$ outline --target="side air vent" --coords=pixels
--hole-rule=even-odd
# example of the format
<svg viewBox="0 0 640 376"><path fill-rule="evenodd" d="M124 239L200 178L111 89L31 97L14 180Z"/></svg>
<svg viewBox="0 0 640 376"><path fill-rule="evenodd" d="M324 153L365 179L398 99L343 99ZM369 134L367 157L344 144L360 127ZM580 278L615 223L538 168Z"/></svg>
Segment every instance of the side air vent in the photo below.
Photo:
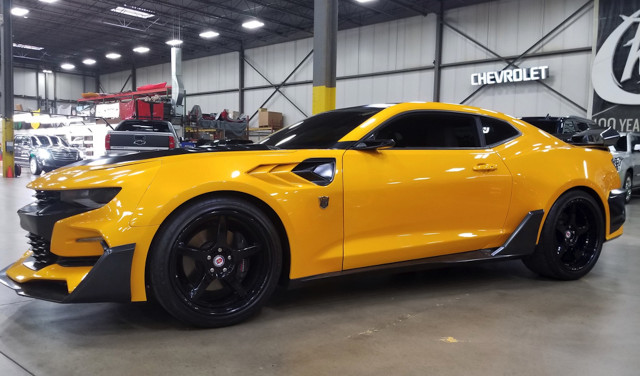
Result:
<svg viewBox="0 0 640 376"><path fill-rule="evenodd" d="M327 186L333 181L335 174L335 159L331 158L319 158L315 159L308 159L302 162L295 167L292 172L301 177L319 186Z"/></svg>

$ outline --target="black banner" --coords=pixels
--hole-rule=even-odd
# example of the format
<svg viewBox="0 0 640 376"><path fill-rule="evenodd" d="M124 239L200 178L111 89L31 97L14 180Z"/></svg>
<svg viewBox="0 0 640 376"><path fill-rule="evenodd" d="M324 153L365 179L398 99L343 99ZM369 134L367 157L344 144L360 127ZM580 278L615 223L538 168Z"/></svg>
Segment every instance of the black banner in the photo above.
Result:
<svg viewBox="0 0 640 376"><path fill-rule="evenodd" d="M640 0L600 0L597 41L597 50L593 65L592 78L594 93L592 117L599 125L612 127L619 131L627 131L640 132Z"/></svg>

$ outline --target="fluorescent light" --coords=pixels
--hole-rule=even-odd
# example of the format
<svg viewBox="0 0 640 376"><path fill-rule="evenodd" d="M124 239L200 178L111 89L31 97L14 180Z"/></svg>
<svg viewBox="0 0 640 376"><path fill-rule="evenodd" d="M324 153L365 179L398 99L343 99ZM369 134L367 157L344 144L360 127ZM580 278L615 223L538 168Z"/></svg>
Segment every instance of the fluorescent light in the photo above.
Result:
<svg viewBox="0 0 640 376"><path fill-rule="evenodd" d="M134 48L133 47L133 51L137 53L146 53L150 51L151 50L147 47L143 46L139 46Z"/></svg>
<svg viewBox="0 0 640 376"><path fill-rule="evenodd" d="M166 45L167 44L171 46L178 46L182 44L183 42L182 40L176 39L171 39L173 40L166 41Z"/></svg>
<svg viewBox="0 0 640 376"><path fill-rule="evenodd" d="M82 60L82 62L83 64L88 65L94 65L96 62L96 60L89 58Z"/></svg>
<svg viewBox="0 0 640 376"><path fill-rule="evenodd" d="M113 60L118 59L122 56L121 55L117 53L113 53L113 52L105 55L106 58L111 59Z"/></svg>
<svg viewBox="0 0 640 376"><path fill-rule="evenodd" d="M44 69L41 71L46 74L50 74L54 72L52 70Z"/></svg>
<svg viewBox="0 0 640 376"><path fill-rule="evenodd" d="M44 49L45 48L41 47L30 45L15 43L13 43L13 47L25 49L34 50L39 51Z"/></svg>
<svg viewBox="0 0 640 376"><path fill-rule="evenodd" d="M219 36L220 34L216 32L211 30L207 30L199 34L200 37L208 39L211 38Z"/></svg>
<svg viewBox="0 0 640 376"><path fill-rule="evenodd" d="M57 1L58 0L39 0L40 2L49 3L53 3Z"/></svg>
<svg viewBox="0 0 640 376"><path fill-rule="evenodd" d="M15 7L11 9L11 14L17 16L24 16L29 13L29 10L24 8L19 7Z"/></svg>
<svg viewBox="0 0 640 376"><path fill-rule="evenodd" d="M261 22L257 20L251 20L253 21L248 21L242 24L243 27L249 29L255 29L264 26L264 23Z"/></svg>
<svg viewBox="0 0 640 376"><path fill-rule="evenodd" d="M148 12L146 9L130 7L121 7L119 6L110 10L114 12L131 16L145 19L150 18L154 16L154 14Z"/></svg>
<svg viewBox="0 0 640 376"><path fill-rule="evenodd" d="M60 65L61 68L67 70L71 70L75 68L75 65L68 63L64 63Z"/></svg>
<svg viewBox="0 0 640 376"><path fill-rule="evenodd" d="M365 3L370 2L375 0L355 0L360 3Z"/></svg>

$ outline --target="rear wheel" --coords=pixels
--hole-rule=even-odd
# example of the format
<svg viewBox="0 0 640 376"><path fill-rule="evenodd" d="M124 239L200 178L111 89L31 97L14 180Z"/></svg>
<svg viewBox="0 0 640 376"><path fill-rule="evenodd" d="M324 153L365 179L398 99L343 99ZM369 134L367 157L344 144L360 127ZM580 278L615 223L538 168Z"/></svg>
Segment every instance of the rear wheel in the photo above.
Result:
<svg viewBox="0 0 640 376"><path fill-rule="evenodd" d="M628 203L631 201L633 183L631 174L628 171L625 176L623 187L626 191L625 198L625 202Z"/></svg>
<svg viewBox="0 0 640 376"><path fill-rule="evenodd" d="M30 164L29 162L30 168L30 170L33 175L39 175L42 171L42 169L39 163L35 157L31 157L33 158L30 158Z"/></svg>
<svg viewBox="0 0 640 376"><path fill-rule="evenodd" d="M196 326L215 327L231 325L242 321L257 313L276 287L282 265L282 250L276 229L267 216L254 206L243 200L219 197L199 201L180 210L167 225L162 226L153 247L149 262L151 286L155 297L166 310L180 320Z"/></svg>
<svg viewBox="0 0 640 376"><path fill-rule="evenodd" d="M561 196L552 207L545 221L538 246L533 254L523 259L526 266L533 271L544 276L564 280L571 280L578 279L585 275L593 268L600 254L604 239L604 220L600 208L594 199L586 193L581 191L571 191Z"/></svg>

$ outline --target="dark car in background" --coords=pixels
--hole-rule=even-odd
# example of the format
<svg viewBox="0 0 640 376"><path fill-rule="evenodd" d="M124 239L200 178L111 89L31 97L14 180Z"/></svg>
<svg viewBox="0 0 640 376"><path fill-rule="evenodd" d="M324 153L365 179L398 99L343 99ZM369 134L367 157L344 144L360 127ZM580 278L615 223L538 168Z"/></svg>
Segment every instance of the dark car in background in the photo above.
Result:
<svg viewBox="0 0 640 376"><path fill-rule="evenodd" d="M77 149L69 146L67 142L62 138L58 136L46 135L17 135L14 140L14 154L15 162L22 167L28 167L33 175L38 175L43 172L47 172L83 159L82 153Z"/></svg>
<svg viewBox="0 0 640 376"><path fill-rule="evenodd" d="M522 117L521 120L533 125L559 138L564 141L569 141L574 134L598 127L596 123L592 120L575 116L557 117L548 115L543 117Z"/></svg>

